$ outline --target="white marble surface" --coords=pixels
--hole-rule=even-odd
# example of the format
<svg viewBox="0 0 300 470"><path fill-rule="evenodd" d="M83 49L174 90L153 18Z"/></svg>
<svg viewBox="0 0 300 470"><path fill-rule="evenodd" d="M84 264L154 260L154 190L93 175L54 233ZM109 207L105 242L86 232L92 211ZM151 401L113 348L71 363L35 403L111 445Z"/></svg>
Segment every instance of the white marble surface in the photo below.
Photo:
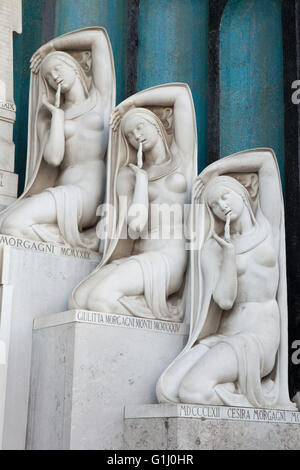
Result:
<svg viewBox="0 0 300 470"><path fill-rule="evenodd" d="M176 323L157 320L145 319L131 316L117 315L108 313L79 310L71 310L60 313L39 317L34 320L33 325L34 330L56 326L61 324L74 323L72 322L84 323L107 326L145 330L172 335L176 334L183 335L187 335L189 331L189 325L181 323Z"/></svg>
<svg viewBox="0 0 300 470"><path fill-rule="evenodd" d="M16 197L13 197L4 195L0 195L0 212L5 209L5 208L11 204L16 201Z"/></svg>
<svg viewBox="0 0 300 470"><path fill-rule="evenodd" d="M190 200L192 181L197 173L197 133L192 94L187 84L181 83L169 83L141 91L119 104L112 114L107 178L108 192L107 190L108 217L106 223L108 235L104 248L103 259L97 271L81 282L74 291L70 303L70 308L79 308L160 320L175 322L183 321L186 292L186 270L189 254L186 248L185 211Z"/></svg>
<svg viewBox="0 0 300 470"><path fill-rule="evenodd" d="M13 32L20 34L22 31L22 0L2 0L0 3L0 196L4 196L4 200L0 198L0 210L6 207L15 200L17 193L17 185L18 177L14 172L15 147L13 141L13 127L16 117L16 107L14 102L13 89Z"/></svg>
<svg viewBox="0 0 300 470"><path fill-rule="evenodd" d="M275 154L271 149L260 148L248 150L223 158L205 168L197 177L193 188L192 221L193 234L197 234L191 252L190 274L191 284L191 322L193 326L186 347L161 376L157 385L157 398L160 403L175 402L214 405L240 406L257 408L296 409L289 396L288 383L288 332L284 208L279 170Z"/></svg>
<svg viewBox="0 0 300 470"><path fill-rule="evenodd" d="M11 307L13 291L13 287L8 285L4 285L1 281L0 293L1 297L0 303L1 307L0 324L0 450L2 449L3 437L3 432L5 412L7 381L8 353L10 342L11 319L10 317L11 311ZM5 311L4 315L1 313Z"/></svg>
<svg viewBox="0 0 300 470"><path fill-rule="evenodd" d="M159 405L136 405L126 406L124 416L125 421L124 428L124 448L128 450L252 450L300 450L300 412L287 410L217 406L180 404L161 404Z"/></svg>
<svg viewBox="0 0 300 470"><path fill-rule="evenodd" d="M204 418L198 419L178 417L164 417L131 418L125 419L124 430L124 450L182 450L186 451L191 450L300 450L300 425L281 422L258 422L239 420L230 420L210 419Z"/></svg>
<svg viewBox="0 0 300 470"><path fill-rule="evenodd" d="M83 250L68 251L67 246L62 253L63 247L55 245L35 242L29 240L0 236L0 249L4 247L9 250L9 255L4 272L1 273L1 281L5 289L10 288L13 292L10 304L1 310L1 326L4 321L11 330L9 347L8 352L5 414L2 447L6 449L24 449L26 433L31 359L32 329L33 319L38 316L66 310L68 298L73 287L98 264L100 256L95 253Z"/></svg>
<svg viewBox="0 0 300 470"><path fill-rule="evenodd" d="M0 196L5 196L13 198L16 198L17 194L18 186L18 175L14 173L9 172L0 170Z"/></svg>
<svg viewBox="0 0 300 470"><path fill-rule="evenodd" d="M4 209L11 204L16 201L17 197L18 187L18 175L14 173L6 171L0 171L0 212Z"/></svg>
<svg viewBox="0 0 300 470"><path fill-rule="evenodd" d="M123 421L124 405L138 403L153 403L155 399L155 385L158 377L164 368L176 355L186 342L188 326L184 325L132 317L79 310L61 313L66 323L61 324L61 318L57 315L35 320L34 326L30 402L27 443L28 449L121 449L123 445Z"/></svg>
<svg viewBox="0 0 300 470"><path fill-rule="evenodd" d="M0 231L5 234L25 237L35 241L60 242L75 247L98 250L99 240L96 234L96 226L98 219L96 212L104 197L106 178L106 165L105 160L108 141L109 119L115 100L115 81L112 49L105 29L98 27L91 27L67 33L53 39L39 48L31 58L31 77L30 86L26 182L24 191L16 203L0 214Z"/></svg>
<svg viewBox="0 0 300 470"><path fill-rule="evenodd" d="M159 418L190 418L201 420L205 419L216 420L224 420L263 423L276 423L295 424L300 425L300 412L288 410L270 409L254 408L234 407L202 405L182 404L167 404L145 405L129 405L125 406L124 419L130 419Z"/></svg>

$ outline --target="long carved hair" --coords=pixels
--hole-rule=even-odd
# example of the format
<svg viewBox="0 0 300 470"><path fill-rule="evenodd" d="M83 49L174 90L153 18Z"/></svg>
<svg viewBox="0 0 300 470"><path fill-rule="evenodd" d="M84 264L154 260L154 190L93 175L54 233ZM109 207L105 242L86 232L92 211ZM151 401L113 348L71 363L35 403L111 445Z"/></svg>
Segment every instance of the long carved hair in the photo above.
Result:
<svg viewBox="0 0 300 470"><path fill-rule="evenodd" d="M252 207L252 202L248 190L240 183L234 178L229 176L218 176L211 179L206 185L203 191L202 196L204 202L210 218L210 229L207 238L211 238L214 232L218 232L220 228L220 221L215 219L216 217L211 208L209 202L210 197L217 188L221 186L229 189L234 192L242 198L245 205L249 212L250 217L253 224L256 225L257 223Z"/></svg>
<svg viewBox="0 0 300 470"><path fill-rule="evenodd" d="M44 69L49 60L54 59L65 64L73 69L76 75L78 76L84 90L85 96L88 97L89 93L88 87L87 78L82 68L78 62L70 54L60 51L55 51L46 55L41 64L40 71L42 81L46 90L48 100L50 100L50 102L54 102L55 97L54 90L50 87L48 82L44 74Z"/></svg>

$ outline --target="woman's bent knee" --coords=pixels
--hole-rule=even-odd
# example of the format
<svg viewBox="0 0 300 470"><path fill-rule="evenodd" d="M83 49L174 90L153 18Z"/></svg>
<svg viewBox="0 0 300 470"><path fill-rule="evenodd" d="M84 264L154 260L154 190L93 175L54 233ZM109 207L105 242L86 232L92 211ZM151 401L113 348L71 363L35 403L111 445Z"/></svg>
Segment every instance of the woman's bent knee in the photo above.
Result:
<svg viewBox="0 0 300 470"><path fill-rule="evenodd" d="M157 383L156 390L157 399L161 403L180 402L178 394L178 388L176 380L173 373L172 366L171 369L164 373L163 378L161 377Z"/></svg>
<svg viewBox="0 0 300 470"><path fill-rule="evenodd" d="M191 387L183 381L179 388L179 398L182 403L207 404L213 404L214 390L214 385L208 382L204 382L198 387Z"/></svg>

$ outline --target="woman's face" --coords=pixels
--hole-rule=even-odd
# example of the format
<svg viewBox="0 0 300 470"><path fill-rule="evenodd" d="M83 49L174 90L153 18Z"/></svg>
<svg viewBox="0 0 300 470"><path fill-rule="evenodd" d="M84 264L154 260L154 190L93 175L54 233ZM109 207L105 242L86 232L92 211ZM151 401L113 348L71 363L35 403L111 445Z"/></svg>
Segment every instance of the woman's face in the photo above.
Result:
<svg viewBox="0 0 300 470"><path fill-rule="evenodd" d="M43 67L42 72L49 85L55 90L57 90L59 84L61 84L61 92L64 93L70 90L75 82L77 76L75 70L70 66L57 58L53 58L55 57L49 59Z"/></svg>
<svg viewBox="0 0 300 470"><path fill-rule="evenodd" d="M230 220L233 221L237 220L241 215L244 208L244 202L241 196L234 191L224 186L219 186L214 189L211 193L208 198L208 204L215 216L221 220L225 222L228 214L230 214Z"/></svg>
<svg viewBox="0 0 300 470"><path fill-rule="evenodd" d="M141 141L143 145L143 151L148 151L152 149L157 142L159 137L158 131L154 125L147 121L141 116L131 116L126 119L124 126L124 132L126 137L131 145L137 150Z"/></svg>

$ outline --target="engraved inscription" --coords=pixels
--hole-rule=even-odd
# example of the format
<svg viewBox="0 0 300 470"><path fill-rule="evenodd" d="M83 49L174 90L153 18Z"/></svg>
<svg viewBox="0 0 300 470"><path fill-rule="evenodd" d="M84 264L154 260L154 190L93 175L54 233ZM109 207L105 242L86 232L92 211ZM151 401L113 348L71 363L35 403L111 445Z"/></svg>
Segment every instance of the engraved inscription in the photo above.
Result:
<svg viewBox="0 0 300 470"><path fill-rule="evenodd" d="M16 107L14 103L8 102L0 101L0 109L4 109L9 111L16 112Z"/></svg>
<svg viewBox="0 0 300 470"><path fill-rule="evenodd" d="M91 254L90 252L78 249L70 248L66 248L62 247L61 250L61 254L65 256L71 256L76 258L85 259L91 259Z"/></svg>
<svg viewBox="0 0 300 470"><path fill-rule="evenodd" d="M89 261L98 260L99 256L98 254L90 251L59 246L51 244L52 243L37 242L30 240L12 237L13 236L0 235L0 246L3 245L9 246L14 248L18 248L32 251L69 257L87 260ZM0 174L0 187L1 185L1 172Z"/></svg>
<svg viewBox="0 0 300 470"><path fill-rule="evenodd" d="M291 422L298 423L300 423L300 412L292 412L291 415Z"/></svg>
<svg viewBox="0 0 300 470"><path fill-rule="evenodd" d="M216 407L208 406L197 406L181 405L180 408L180 416L185 417L190 417L209 418L220 418L220 408Z"/></svg>
<svg viewBox="0 0 300 470"><path fill-rule="evenodd" d="M185 405L179 405L178 414L181 417L190 418L235 420L240 421L265 422L288 423L300 423L300 412L285 410L259 409L237 407L215 406Z"/></svg>
<svg viewBox="0 0 300 470"><path fill-rule="evenodd" d="M130 317L122 315L117 315L105 313L101 313L88 311L83 311L79 310L76 316L77 321L91 323L99 324L103 324L109 326L115 326L139 329L144 329L154 331L176 334L180 332L182 324L178 323L173 323L156 320L146 319L141 318L137 317Z"/></svg>
<svg viewBox="0 0 300 470"><path fill-rule="evenodd" d="M0 235L0 245L4 244L11 247L22 248L28 250L39 252L50 253L54 253L54 247L53 245L40 242L34 242L29 240L25 240L17 238L7 236L3 235Z"/></svg>

